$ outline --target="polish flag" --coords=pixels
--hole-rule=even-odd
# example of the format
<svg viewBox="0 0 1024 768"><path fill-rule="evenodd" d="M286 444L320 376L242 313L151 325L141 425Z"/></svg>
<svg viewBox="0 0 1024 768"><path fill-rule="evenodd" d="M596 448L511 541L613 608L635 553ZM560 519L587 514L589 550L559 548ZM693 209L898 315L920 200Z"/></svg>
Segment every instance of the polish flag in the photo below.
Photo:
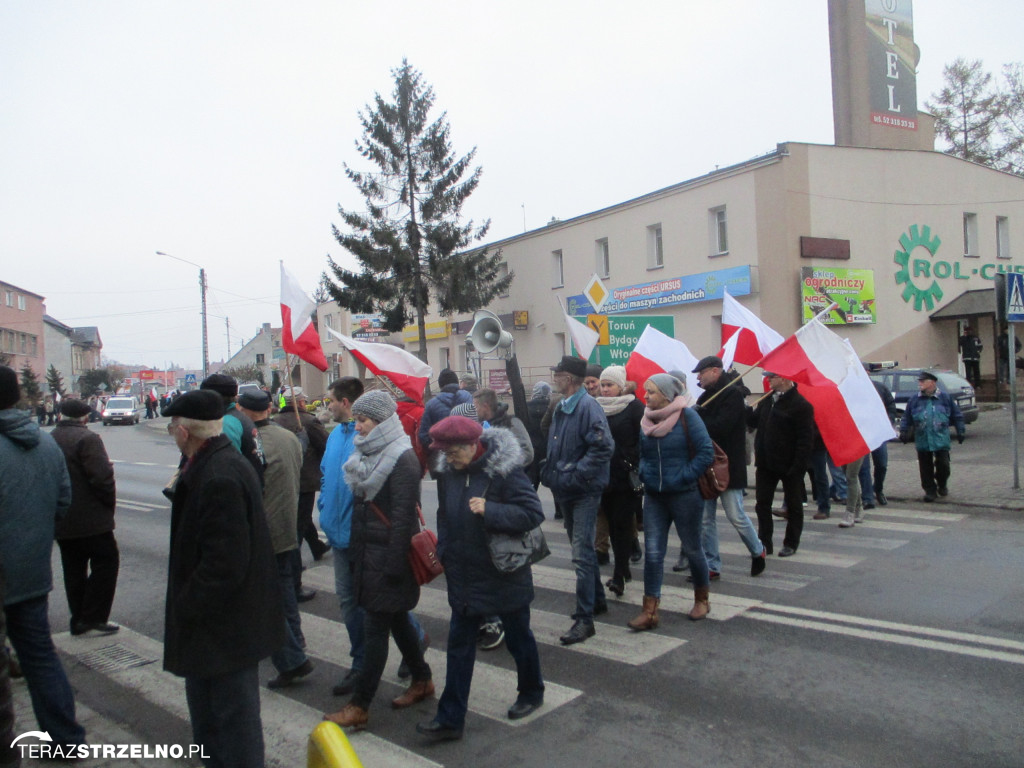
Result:
<svg viewBox="0 0 1024 768"><path fill-rule="evenodd" d="M844 465L869 453L896 435L879 396L850 343L825 327L816 317L773 350L760 363L762 368L797 382L800 392L814 407L815 421L833 461L838 465Z"/></svg>
<svg viewBox="0 0 1024 768"><path fill-rule="evenodd" d="M331 328L327 328L328 332L338 339L353 356L375 375L387 377L396 387L418 403L422 403L424 390L433 373L432 368L414 355L398 347L389 344L362 342L341 334Z"/></svg>
<svg viewBox="0 0 1024 768"><path fill-rule="evenodd" d="M315 303L304 293L296 280L287 272L282 261L280 266L281 272L281 296L280 303L283 323L282 336L282 346L286 353L294 354L322 371L326 371L328 366L317 331L311 320L311 315L316 307Z"/></svg>
<svg viewBox="0 0 1024 768"><path fill-rule="evenodd" d="M696 400L703 391L697 384L696 375L691 372L699 360L689 351L684 343L665 334L648 325L641 335L625 366L628 380L636 382L637 386L636 396L642 401L646 403L646 394L642 386L649 377L656 374L677 371L685 374L689 395Z"/></svg>
<svg viewBox="0 0 1024 768"><path fill-rule="evenodd" d="M566 322L571 339L579 357L585 360L589 358L601 335L597 331L567 314L563 313L565 317Z"/></svg>
<svg viewBox="0 0 1024 768"><path fill-rule="evenodd" d="M753 313L724 290L723 295L722 334L723 347L719 354L726 370L735 362L751 366L757 364L764 356L785 340L780 334L765 324Z"/></svg>

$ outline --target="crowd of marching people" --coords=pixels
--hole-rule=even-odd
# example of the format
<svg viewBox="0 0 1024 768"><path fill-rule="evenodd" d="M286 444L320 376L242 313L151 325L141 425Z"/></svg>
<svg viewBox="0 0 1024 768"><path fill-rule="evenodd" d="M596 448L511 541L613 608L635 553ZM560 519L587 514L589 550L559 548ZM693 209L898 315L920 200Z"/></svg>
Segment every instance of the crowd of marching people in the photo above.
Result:
<svg viewBox="0 0 1024 768"><path fill-rule="evenodd" d="M263 765L258 663L269 656L277 674L265 683L277 690L312 675L298 604L317 596L301 584L303 543L317 561L331 554L338 602L350 646L351 666L331 689L345 703L324 717L348 729L368 726L393 637L402 659L399 676L409 682L391 708L406 709L437 695L426 653L431 641L415 615L424 577L410 555L414 540L422 540L421 484L427 475L437 481L437 549L429 551L443 567L450 610L446 672L434 715L415 729L432 742L463 736L476 652L505 645L515 662L519 681L506 716L520 720L543 706L545 685L529 615L534 592L531 564L545 555L538 484L548 487L570 542L576 591L562 645L586 642L596 634L595 617L608 611L607 592L620 598L633 589L639 613L627 623L636 633L658 628L665 568L678 550L692 586L691 621L703 620L711 610L711 585L723 572L716 516L719 503L750 556L750 577L760 576L775 551L774 515L786 517L778 557L795 556L802 540L805 473L811 468L818 520L830 516L829 459L815 427L814 408L791 379L766 371L768 390L753 406L739 376L712 354L688 372L656 373L636 383L621 365L599 368L567 355L552 367L552 383L537 382L525 414L513 415L494 391L445 369L438 378L439 392L425 405L391 387L365 390L359 378L343 377L329 386L330 430L309 411L301 388L285 388L278 402L263 390L242 392L232 377L212 374L195 390L169 397L158 408L182 460L166 490L171 509L163 668L183 678L194 737L220 765ZM117 633L110 617L118 575L114 472L100 436L86 428L95 406L79 398L63 397L52 436L18 405L20 394L15 372L0 365L0 560L7 634L21 663L39 725L61 744L83 743L70 686L52 643L47 615L52 542L59 544L72 636ZM926 502L948 493L950 424L963 439L963 420L953 400L935 389L935 377L926 372L903 417L901 438L915 441ZM873 503L884 505L885 454L872 454L832 470L845 481L843 528L860 523ZM744 509L750 433L753 437L755 524ZM702 389L698 399L689 392L686 373L692 373ZM642 589L635 589L633 567L642 560ZM779 484L785 500L782 513L772 508ZM528 556L510 560L509 539ZM601 561L612 564L611 578L602 582ZM326 544L312 521L315 505ZM871 491L868 504L858 491L865 482Z"/></svg>

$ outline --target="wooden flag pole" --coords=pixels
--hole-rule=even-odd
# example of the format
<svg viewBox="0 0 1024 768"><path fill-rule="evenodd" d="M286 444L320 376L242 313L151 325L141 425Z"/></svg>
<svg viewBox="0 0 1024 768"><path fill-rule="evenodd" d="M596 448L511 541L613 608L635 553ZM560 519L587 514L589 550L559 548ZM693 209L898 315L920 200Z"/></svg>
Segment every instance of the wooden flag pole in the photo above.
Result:
<svg viewBox="0 0 1024 768"><path fill-rule="evenodd" d="M291 399L296 418L298 429L300 432L304 430L301 420L297 403L298 398L294 395L294 384L292 376L292 366L290 360L290 355L286 351L286 364L288 375L288 380L291 393Z"/></svg>

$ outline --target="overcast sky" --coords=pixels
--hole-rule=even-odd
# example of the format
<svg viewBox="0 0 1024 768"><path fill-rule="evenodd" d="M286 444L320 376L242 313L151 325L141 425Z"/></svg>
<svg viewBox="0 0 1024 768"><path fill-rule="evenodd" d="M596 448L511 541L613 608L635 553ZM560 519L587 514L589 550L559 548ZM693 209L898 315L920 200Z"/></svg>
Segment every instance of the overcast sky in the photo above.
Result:
<svg viewBox="0 0 1024 768"><path fill-rule="evenodd" d="M2 0L0 15L0 279L45 296L48 312L69 325L98 325L106 356L124 363L201 365L198 269L154 253L159 250L205 267L209 285L210 359L227 358L229 317L232 353L268 322L279 325L279 258L310 293L330 256L352 268L355 264L330 235L339 204L357 209L361 202L341 167L367 168L353 147L359 135L358 112L378 93L391 94L391 71L406 56L435 89L438 109L447 111L457 153L477 147L484 178L464 212L477 221L492 219L491 239L499 239L625 200L767 152L783 141L833 143L826 0L733 0L624 3L595 0L352 3L339 1L189 0ZM1023 58L1020 0L918 0L914 5L915 40L921 49L917 91L920 106L940 88L942 67L958 56L983 59L988 71Z"/></svg>

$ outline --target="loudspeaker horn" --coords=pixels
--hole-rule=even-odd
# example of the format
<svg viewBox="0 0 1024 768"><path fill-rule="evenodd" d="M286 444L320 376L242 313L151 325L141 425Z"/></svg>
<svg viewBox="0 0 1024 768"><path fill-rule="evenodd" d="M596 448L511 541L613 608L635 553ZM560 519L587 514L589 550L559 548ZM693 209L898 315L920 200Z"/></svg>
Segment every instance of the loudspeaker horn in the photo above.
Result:
<svg viewBox="0 0 1024 768"><path fill-rule="evenodd" d="M474 316L474 324L469 332L468 339L472 344L476 351L482 354L487 354L497 349L506 349L512 347L513 339L511 334L503 329L501 321L494 313L487 310L478 310Z"/></svg>

